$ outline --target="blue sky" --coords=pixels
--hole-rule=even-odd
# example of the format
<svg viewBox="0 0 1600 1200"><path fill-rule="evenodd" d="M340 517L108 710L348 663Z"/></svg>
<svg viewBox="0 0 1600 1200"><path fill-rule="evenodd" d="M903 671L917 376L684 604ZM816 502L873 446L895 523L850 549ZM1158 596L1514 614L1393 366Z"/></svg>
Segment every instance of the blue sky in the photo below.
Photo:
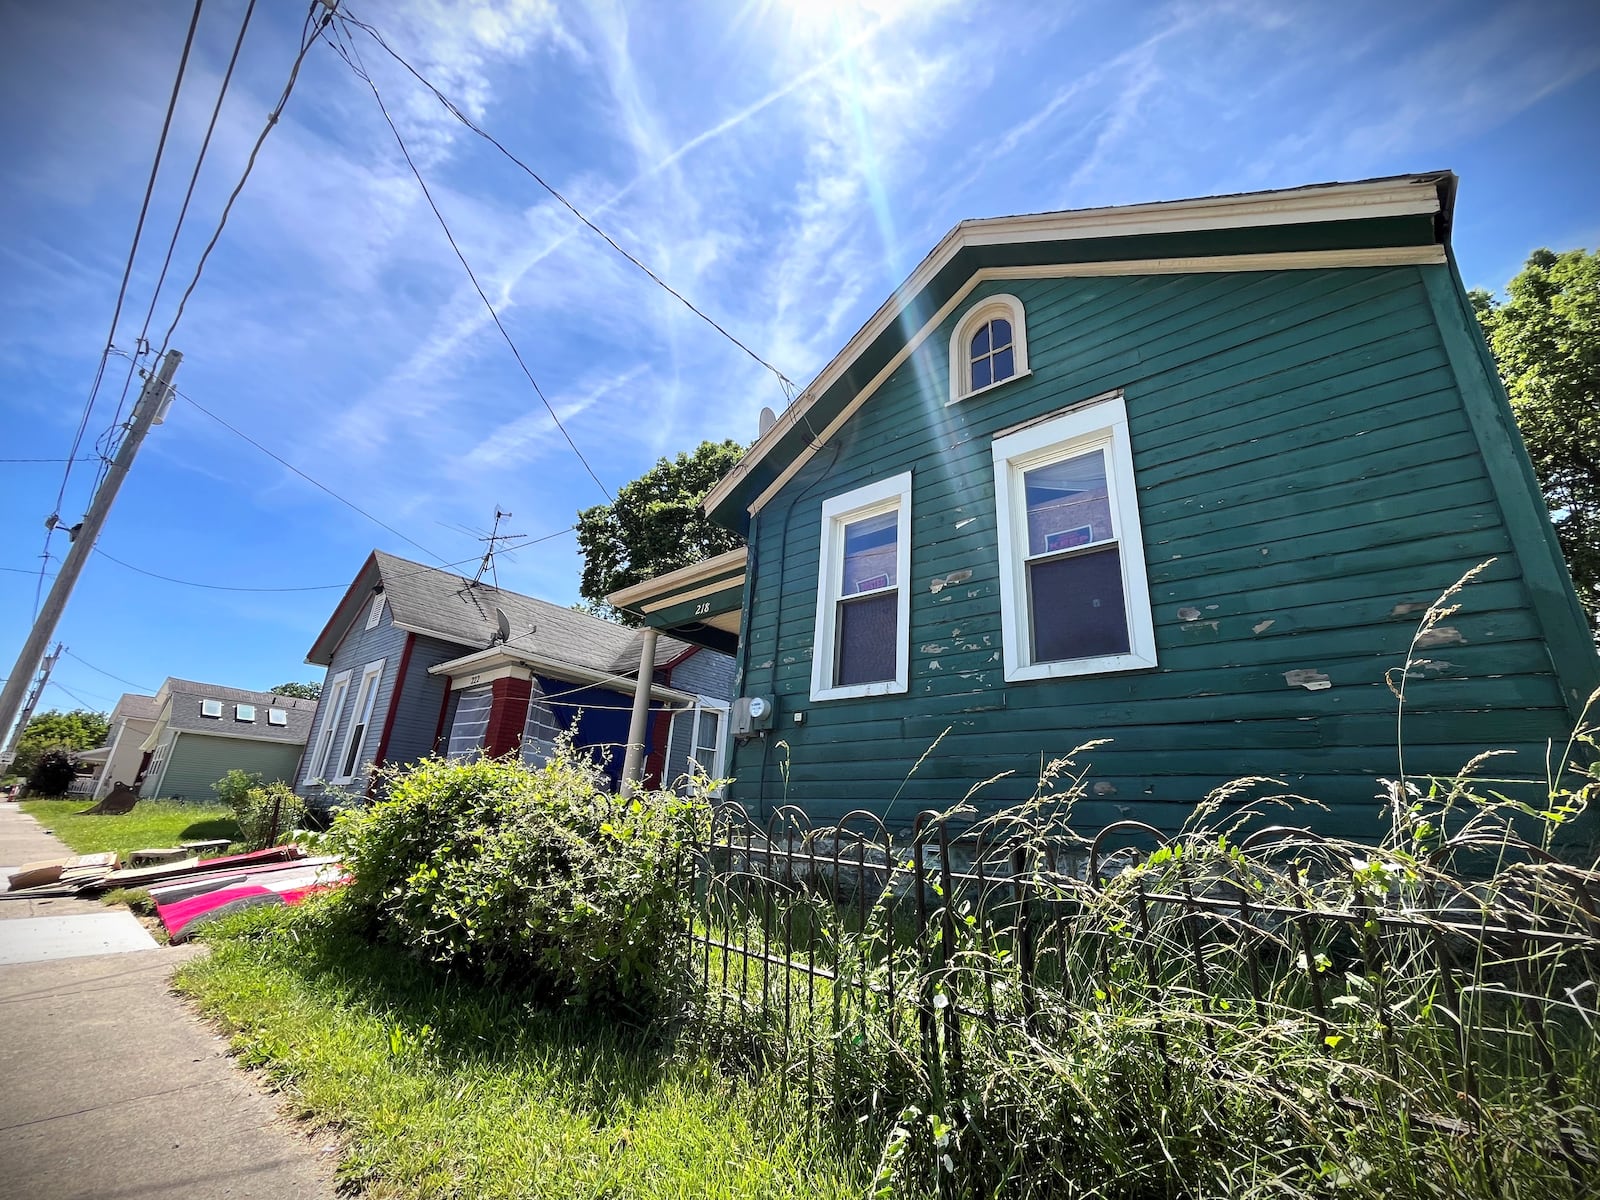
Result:
<svg viewBox="0 0 1600 1200"><path fill-rule="evenodd" d="M1454 244L1468 284L1501 288L1533 248L1600 244L1600 19L1591 3L1083 3L974 5L923 0L765 0L622 6L517 0L367 2L352 8L492 132L672 284L796 382L807 383L951 224L968 217L1155 200L1443 168L1462 176ZM576 510L603 498L565 444L471 290L361 80L320 44L312 52L178 331L180 390L449 562L472 557L497 505L514 513L508 528L537 537L570 525ZM0 459L65 456L99 358L191 5L80 2L9 7L1 62ZM370 548L428 557L307 484L181 400L149 439L99 543L107 553L150 572L231 587L333 587L299 592L223 592L162 582L93 556L58 633L70 648L46 703L109 706L125 687L88 664L152 689L168 674L256 688L319 675L302 657ZM703 438L753 438L760 407L784 402L775 379L615 254L357 34L355 40L462 247L567 429L611 489ZM260 0L154 324L162 331L295 56L304 8ZM208 0L116 344L131 350L245 4ZM43 528L61 482L62 463L0 463L0 671L7 670L32 616ZM563 603L575 599L579 562L571 534L499 559L502 584ZM115 356L85 446L111 424L127 362ZM87 505L95 464L75 465L60 512L70 525Z"/></svg>

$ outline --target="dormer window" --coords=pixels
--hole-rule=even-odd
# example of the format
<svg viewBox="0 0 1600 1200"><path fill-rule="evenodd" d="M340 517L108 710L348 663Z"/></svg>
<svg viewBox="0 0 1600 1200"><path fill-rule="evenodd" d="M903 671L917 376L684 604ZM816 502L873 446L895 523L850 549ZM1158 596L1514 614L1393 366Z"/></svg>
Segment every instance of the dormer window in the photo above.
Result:
<svg viewBox="0 0 1600 1200"><path fill-rule="evenodd" d="M1015 296L999 295L979 301L965 314L953 333L950 348L951 394L952 403L1029 374L1024 313L1021 302Z"/></svg>
<svg viewBox="0 0 1600 1200"><path fill-rule="evenodd" d="M221 700L211 699L201 699L201 715L206 718L221 719L223 707Z"/></svg>
<svg viewBox="0 0 1600 1200"><path fill-rule="evenodd" d="M235 720L241 722L253 722L255 719L255 706L247 704L237 704L235 707Z"/></svg>

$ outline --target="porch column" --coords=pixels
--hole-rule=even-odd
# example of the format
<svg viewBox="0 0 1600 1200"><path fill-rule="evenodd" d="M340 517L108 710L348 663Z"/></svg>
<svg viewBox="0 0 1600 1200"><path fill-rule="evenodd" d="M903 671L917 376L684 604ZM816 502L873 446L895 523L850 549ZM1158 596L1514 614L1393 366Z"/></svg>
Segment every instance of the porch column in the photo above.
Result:
<svg viewBox="0 0 1600 1200"><path fill-rule="evenodd" d="M621 795L627 797L636 789L642 776L648 712L658 634L654 628L646 627L643 631L638 672L621 783Z"/></svg>

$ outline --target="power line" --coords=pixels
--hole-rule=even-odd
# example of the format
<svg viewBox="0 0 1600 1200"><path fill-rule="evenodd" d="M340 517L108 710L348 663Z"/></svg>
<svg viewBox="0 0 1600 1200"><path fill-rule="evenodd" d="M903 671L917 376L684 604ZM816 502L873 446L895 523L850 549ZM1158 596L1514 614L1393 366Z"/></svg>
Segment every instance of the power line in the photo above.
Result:
<svg viewBox="0 0 1600 1200"><path fill-rule="evenodd" d="M99 461L99 455L82 455L74 458L0 458L0 463L9 464L52 464Z"/></svg>
<svg viewBox="0 0 1600 1200"><path fill-rule="evenodd" d="M350 53L330 37L329 43L353 71L368 84L408 166L416 179L428 204L473 286L524 374L577 458L610 503L614 498L578 447L528 367L522 355L465 257L413 159L399 130L392 119L375 83L362 66L358 66L359 55L352 46ZM353 61L349 54L356 54Z"/></svg>
<svg viewBox="0 0 1600 1200"><path fill-rule="evenodd" d="M281 586L265 587L216 584L179 578L148 570L120 559L96 546L94 552L120 566L139 574L173 584L207 590L232 592L269 594L340 590L350 587L349 581L322 585ZM393 576L396 580L445 569L459 567L479 560L479 556L475 556L442 564L442 568L425 567L422 571L401 573ZM571 526L530 541L505 553L510 554L527 546L561 537L577 527ZM20 570L15 568L0 568L8 570Z"/></svg>
<svg viewBox="0 0 1600 1200"><path fill-rule="evenodd" d="M92 670L113 680L137 689L142 692L155 691L146 686L126 679L103 669L89 662L67 648L65 653L76 661Z"/></svg>
<svg viewBox="0 0 1600 1200"><path fill-rule="evenodd" d="M187 31L172 91L167 108L132 241L125 265L104 350L72 444L67 467L64 472L53 511L59 513L70 478L72 461L76 458L104 376L108 357L115 340L116 331L164 152L204 0L196 0ZM46 548L54 528L53 524L47 529Z"/></svg>
<svg viewBox="0 0 1600 1200"><path fill-rule="evenodd" d="M780 371L669 284L580 210L558 190L493 136L470 119L455 103L388 44L374 27L346 13L341 16L343 22L354 25L367 33L400 65L429 90L447 111L467 128L491 144L618 253L723 337L776 377L788 399L798 391L795 384Z"/></svg>
<svg viewBox="0 0 1600 1200"><path fill-rule="evenodd" d="M305 38L291 67L288 79L276 105L270 113L251 150L240 178L225 203L216 228L201 254L192 277L182 295L175 314L162 339L161 353L165 352L208 261L223 232L230 214L254 167L265 140L279 120L291 95L307 53L316 40L317 35L332 19L334 11L330 8L317 22L314 30ZM318 7L319 0L312 0L311 9Z"/></svg>
<svg viewBox="0 0 1600 1200"><path fill-rule="evenodd" d="M299 477L377 525L443 564L444 558L373 515L300 469L202 405L192 397L174 387L173 391L203 414L248 443Z"/></svg>
<svg viewBox="0 0 1600 1200"><path fill-rule="evenodd" d="M249 0L194 165L151 296L135 348L148 346L148 333L164 282L168 272L220 114L257 1ZM138 361L137 355L129 356L129 364L113 419L110 426L97 444L103 455L100 476L107 468Z"/></svg>
<svg viewBox="0 0 1600 1200"><path fill-rule="evenodd" d="M87 709L96 710L99 706L85 699L53 678L46 685L55 687L64 693L77 703ZM101 701L105 701L107 697L91 691L89 695L98 697Z"/></svg>

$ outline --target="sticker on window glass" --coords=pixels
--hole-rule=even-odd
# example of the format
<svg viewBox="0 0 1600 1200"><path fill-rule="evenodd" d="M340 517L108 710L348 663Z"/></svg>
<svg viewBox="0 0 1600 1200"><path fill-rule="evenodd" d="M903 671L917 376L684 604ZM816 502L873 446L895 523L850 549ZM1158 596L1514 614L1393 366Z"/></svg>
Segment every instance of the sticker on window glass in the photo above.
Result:
<svg viewBox="0 0 1600 1200"><path fill-rule="evenodd" d="M1090 544L1094 539L1092 525L1083 525L1075 528L1047 533L1045 539L1046 552L1060 551Z"/></svg>
<svg viewBox="0 0 1600 1200"><path fill-rule="evenodd" d="M1104 453L1097 449L1085 454L1023 471L1028 539L1027 554L1033 556L1114 539Z"/></svg>
<svg viewBox="0 0 1600 1200"><path fill-rule="evenodd" d="M896 583L898 519L898 510L845 523L842 595L852 595L863 591L890 586Z"/></svg>

